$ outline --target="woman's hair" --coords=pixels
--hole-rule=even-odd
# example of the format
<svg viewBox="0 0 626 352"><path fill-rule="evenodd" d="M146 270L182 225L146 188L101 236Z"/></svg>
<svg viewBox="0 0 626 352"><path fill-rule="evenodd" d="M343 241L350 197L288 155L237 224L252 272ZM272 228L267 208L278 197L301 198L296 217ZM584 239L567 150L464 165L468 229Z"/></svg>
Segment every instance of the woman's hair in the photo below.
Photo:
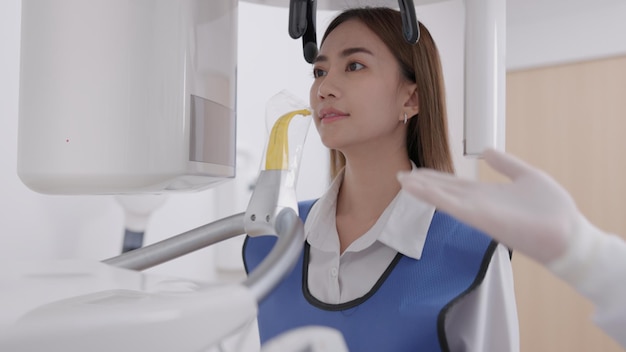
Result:
<svg viewBox="0 0 626 352"><path fill-rule="evenodd" d="M419 167L424 167L450 173L454 172L448 140L447 119L444 82L438 50L427 28L419 22L420 37L418 43L414 45L407 43L403 36L401 16L399 12L389 8L379 7L350 8L337 16L329 25L322 39L322 43L333 30L342 23L349 20L357 20L364 24L378 36L389 49L399 64L402 77L411 82L416 83L419 103L419 114L409 119L406 140L409 158ZM345 165L345 158L342 153L331 148L330 163L331 180Z"/></svg>

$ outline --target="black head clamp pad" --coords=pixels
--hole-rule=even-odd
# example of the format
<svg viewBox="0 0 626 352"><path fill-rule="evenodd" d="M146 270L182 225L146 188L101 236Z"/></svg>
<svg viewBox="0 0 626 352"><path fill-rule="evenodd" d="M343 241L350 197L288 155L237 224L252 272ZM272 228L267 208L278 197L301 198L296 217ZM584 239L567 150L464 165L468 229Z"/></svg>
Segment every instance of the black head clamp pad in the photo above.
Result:
<svg viewBox="0 0 626 352"><path fill-rule="evenodd" d="M317 5L316 0L290 0L289 15L289 26L288 28L290 36L294 39L303 38L303 51L305 59L308 63L312 63L317 55L316 24L316 11ZM418 22L416 17L414 4L413 0L398 0L402 20L403 34L406 41L411 44L416 44L419 40L420 35Z"/></svg>
<svg viewBox="0 0 626 352"><path fill-rule="evenodd" d="M303 49L305 60L311 64L317 55L316 24L316 9L317 7L316 0L290 0L289 15L289 26L288 28L290 36L294 39L303 38Z"/></svg>
<svg viewBox="0 0 626 352"><path fill-rule="evenodd" d="M419 24L416 17L415 8L413 0L398 0L402 21L403 34L406 41L410 44L417 44L420 37Z"/></svg>

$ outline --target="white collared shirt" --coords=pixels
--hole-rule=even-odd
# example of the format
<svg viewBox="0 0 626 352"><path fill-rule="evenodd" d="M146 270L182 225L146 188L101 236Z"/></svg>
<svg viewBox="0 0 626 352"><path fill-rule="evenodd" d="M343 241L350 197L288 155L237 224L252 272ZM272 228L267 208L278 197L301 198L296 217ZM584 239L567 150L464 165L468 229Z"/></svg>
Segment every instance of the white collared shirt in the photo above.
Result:
<svg viewBox="0 0 626 352"><path fill-rule="evenodd" d="M435 208L413 197L401 190L370 229L355 241L341 254L336 224L336 200L343 177L341 172L335 179L326 193L315 203L308 216L305 225L305 237L310 246L310 257L308 271L308 289L316 299L329 304L345 303L364 296L371 290L398 252L413 259L420 259L422 251ZM486 352L519 351L519 334L511 265L507 249L499 245L494 254L482 284L449 310L445 329L451 351L477 351Z"/></svg>

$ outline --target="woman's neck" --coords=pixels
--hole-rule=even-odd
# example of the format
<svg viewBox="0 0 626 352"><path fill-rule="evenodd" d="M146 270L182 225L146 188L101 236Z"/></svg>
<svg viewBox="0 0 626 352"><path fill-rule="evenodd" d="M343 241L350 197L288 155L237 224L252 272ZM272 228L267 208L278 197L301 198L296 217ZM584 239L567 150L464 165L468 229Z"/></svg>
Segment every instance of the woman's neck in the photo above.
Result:
<svg viewBox="0 0 626 352"><path fill-rule="evenodd" d="M396 176L399 171L407 171L411 169L411 164L406 152L397 151L393 153L381 153L380 158L372 153L364 154L360 157L350 154L346 154L346 165L342 182L337 199L336 217L341 249L341 253L355 240L372 227L380 216L395 197L401 188Z"/></svg>

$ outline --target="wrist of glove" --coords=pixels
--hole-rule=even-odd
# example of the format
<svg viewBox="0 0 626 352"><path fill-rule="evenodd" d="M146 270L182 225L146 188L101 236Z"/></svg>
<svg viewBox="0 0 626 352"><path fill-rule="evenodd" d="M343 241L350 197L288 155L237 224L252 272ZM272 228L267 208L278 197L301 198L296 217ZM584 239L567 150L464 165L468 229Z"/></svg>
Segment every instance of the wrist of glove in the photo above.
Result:
<svg viewBox="0 0 626 352"><path fill-rule="evenodd" d="M565 280L574 284L580 280L579 277L584 276L584 272L585 263L589 261L590 257L593 256L596 239L594 235L598 230L592 225L581 215L569 232L568 240L563 249L561 254L557 256L545 263L547 268L555 274Z"/></svg>
<svg viewBox="0 0 626 352"><path fill-rule="evenodd" d="M616 285L614 281L622 279L626 271L626 242L618 236L606 234L581 216L572 232L566 249L562 255L548 263L546 267L554 274L573 286L583 295L596 304L596 308L605 314L613 310L617 307L623 307L623 298L626 294L626 285Z"/></svg>

